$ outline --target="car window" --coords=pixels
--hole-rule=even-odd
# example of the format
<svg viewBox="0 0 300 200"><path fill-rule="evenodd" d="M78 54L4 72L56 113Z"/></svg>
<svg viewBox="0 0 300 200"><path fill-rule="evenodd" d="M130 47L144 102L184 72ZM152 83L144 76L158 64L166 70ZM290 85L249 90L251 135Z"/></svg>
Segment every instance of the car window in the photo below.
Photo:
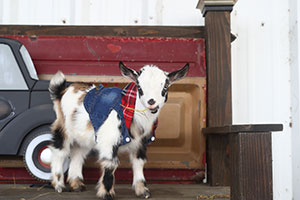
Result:
<svg viewBox="0 0 300 200"><path fill-rule="evenodd" d="M38 80L37 72L36 71L33 63L29 53L23 44L22 47L20 49L21 54L28 70L30 75L32 79Z"/></svg>
<svg viewBox="0 0 300 200"><path fill-rule="evenodd" d="M0 90L28 90L28 88L23 76L18 65L10 47L8 45L4 44L0 44Z"/></svg>

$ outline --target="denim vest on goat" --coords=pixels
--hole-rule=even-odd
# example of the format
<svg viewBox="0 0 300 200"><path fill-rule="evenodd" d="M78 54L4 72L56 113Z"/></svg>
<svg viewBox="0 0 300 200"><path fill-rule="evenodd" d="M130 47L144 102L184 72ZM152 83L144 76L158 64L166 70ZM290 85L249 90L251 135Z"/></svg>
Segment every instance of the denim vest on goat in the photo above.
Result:
<svg viewBox="0 0 300 200"><path fill-rule="evenodd" d="M129 131L126 126L125 121L123 114L123 109L121 100L123 96L122 92L123 90L119 88L115 87L106 88L100 84L99 86L89 91L86 95L84 99L84 106L89 115L92 125L96 133L105 121L112 110L116 111L121 121L121 136L122 134L121 142L122 143L118 145L123 145L128 144L131 140L130 136ZM154 132L152 133L145 143L146 144L150 143ZM97 142L97 138L96 139Z"/></svg>

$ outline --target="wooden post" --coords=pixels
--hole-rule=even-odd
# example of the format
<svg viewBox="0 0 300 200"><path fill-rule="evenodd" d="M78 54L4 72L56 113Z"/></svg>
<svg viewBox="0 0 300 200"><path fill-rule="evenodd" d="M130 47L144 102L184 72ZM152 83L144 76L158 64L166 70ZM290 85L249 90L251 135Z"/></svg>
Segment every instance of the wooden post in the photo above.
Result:
<svg viewBox="0 0 300 200"><path fill-rule="evenodd" d="M234 0L200 0L197 7L201 9L203 16L205 16L205 27L207 36L206 39L207 61L207 126L212 127L228 125L232 125L232 108L231 85L231 43L230 20L230 15L232 8L236 1ZM226 186L230 185L230 164L228 147L229 143L228 137L216 135L207 137L207 154L208 176L208 180L210 184L215 186L218 185Z"/></svg>
<svg viewBox="0 0 300 200"><path fill-rule="evenodd" d="M272 148L271 131L282 131L283 127L281 124L274 124L272 125L232 125L221 127L215 127L203 129L203 133L208 135L228 137L229 142L231 177L231 182L230 186L231 192L231 200L254 200L258 199L263 200L273 200L272 170Z"/></svg>
<svg viewBox="0 0 300 200"><path fill-rule="evenodd" d="M231 190L231 200L252 200L256 199L271 200L273 199L272 176L272 147L271 132L258 132L254 133L244 132L240 132L236 133L231 133L229 136L230 140L231 152L231 160L232 166L231 171L232 175Z"/></svg>

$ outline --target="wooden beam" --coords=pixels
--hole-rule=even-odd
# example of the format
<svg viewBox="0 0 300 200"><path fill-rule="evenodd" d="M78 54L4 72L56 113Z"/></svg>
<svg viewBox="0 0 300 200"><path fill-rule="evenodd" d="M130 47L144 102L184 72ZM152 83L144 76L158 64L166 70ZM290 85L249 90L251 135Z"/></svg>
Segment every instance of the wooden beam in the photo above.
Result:
<svg viewBox="0 0 300 200"><path fill-rule="evenodd" d="M281 124L246 124L244 125L230 125L219 127L210 127L202 129L202 132L206 135L222 135L230 133L236 133L245 132L250 133L265 132L282 131L283 129L283 125Z"/></svg>
<svg viewBox="0 0 300 200"><path fill-rule="evenodd" d="M202 11L205 18L206 38L207 60L207 126L211 127L228 125L232 125L232 108L231 85L231 46L230 15L232 4L221 4L219 1L216 6L210 1L200 0L198 5L202 5ZM229 147L229 142L228 137L222 136L211 136L207 138L207 162L208 182L214 186L226 186L230 185L230 170ZM207 10L208 6L212 6L213 4L214 6ZM220 9L220 7L226 7L226 9ZM230 9L227 9L229 5Z"/></svg>
<svg viewBox="0 0 300 200"><path fill-rule="evenodd" d="M207 34L207 73L208 117L208 127L231 125L232 123L232 110L231 83L231 45L230 22L230 12L223 12L211 11L206 14L205 21L206 28Z"/></svg>
<svg viewBox="0 0 300 200"><path fill-rule="evenodd" d="M173 37L196 38L205 38L205 30L203 26L47 26L25 25L0 25L0 35L24 35L32 37L36 36L47 35L57 35L87 36L113 36L136 37Z"/></svg>

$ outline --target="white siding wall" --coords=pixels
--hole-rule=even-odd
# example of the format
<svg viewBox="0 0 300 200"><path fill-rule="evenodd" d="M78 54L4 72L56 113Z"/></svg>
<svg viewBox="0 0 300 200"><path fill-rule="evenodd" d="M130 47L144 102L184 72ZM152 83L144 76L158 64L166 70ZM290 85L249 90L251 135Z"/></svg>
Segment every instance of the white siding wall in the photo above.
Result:
<svg viewBox="0 0 300 200"><path fill-rule="evenodd" d="M279 200L292 199L292 162L291 131L290 123L292 123L291 114L290 67L290 58L289 17L289 1L275 0L270 1L268 0L240 0L236 5L232 15L232 31L237 34L237 39L232 45L233 111L233 123L284 123L284 131L273 134L272 140L273 152L273 177L274 199Z"/></svg>
<svg viewBox="0 0 300 200"><path fill-rule="evenodd" d="M293 121L292 128L292 156L293 178L293 198L296 200L300 199L300 192L299 188L300 180L300 153L299 149L300 135L300 113L299 109L300 103L300 85L299 81L300 73L299 66L300 60L300 53L299 49L300 45L300 34L298 22L300 21L300 4L295 0L290 0L290 36L289 34L290 40L290 51L291 57L290 55L291 73L291 93L292 123Z"/></svg>
<svg viewBox="0 0 300 200"><path fill-rule="evenodd" d="M237 35L237 39L232 45L233 123L284 123L284 132L273 133L273 162L274 200L291 200L293 195L295 200L300 198L299 184L300 174L299 122L300 116L299 109L299 96L300 92L299 81L300 73L299 66L300 51L298 51L300 34L299 34L297 20L299 21L300 7L296 0L285 1L277 0L239 0L232 13L232 32ZM4 24L79 25L203 25L204 21L196 7L198 0L85 0L0 0L0 24Z"/></svg>
<svg viewBox="0 0 300 200"><path fill-rule="evenodd" d="M5 24L34 24L61 25L65 24L78 25L175 25L173 24L182 25L203 24L203 20L198 9L196 10L197 0L189 0L185 1L175 0L49 0L45 1L37 0L0 0L0 23Z"/></svg>

